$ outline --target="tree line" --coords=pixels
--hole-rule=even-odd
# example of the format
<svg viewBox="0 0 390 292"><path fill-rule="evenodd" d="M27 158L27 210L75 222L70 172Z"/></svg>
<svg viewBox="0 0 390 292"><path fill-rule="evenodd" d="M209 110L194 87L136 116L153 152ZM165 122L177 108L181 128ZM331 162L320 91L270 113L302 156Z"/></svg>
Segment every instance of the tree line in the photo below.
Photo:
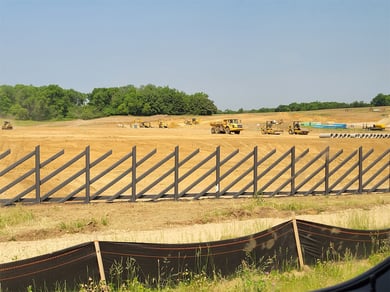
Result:
<svg viewBox="0 0 390 292"><path fill-rule="evenodd" d="M187 94L176 89L149 84L144 86L137 87L130 85L120 87L102 88L96 88L90 93L83 93L70 89L64 89L57 85L38 86L28 85L0 85L0 117L11 117L21 120L33 120L37 121L46 120L87 119L117 115L151 116L160 114L173 115L210 115L218 113L269 112L298 111L338 108L377 106L383 106L390 105L390 96L381 93L372 99L371 103L357 102L350 103L326 102L292 103L288 105L280 105L275 108L263 108L251 110L240 109L236 111L230 110L220 111L206 93L200 92L193 94Z"/></svg>
<svg viewBox="0 0 390 292"><path fill-rule="evenodd" d="M294 102L287 105L280 105L275 108L265 108L265 107L257 109L245 110L241 108L237 111L228 109L222 112L225 113L232 113L230 114L247 112L254 113L277 112L307 111L320 110L326 109L349 108L367 107L378 106L390 106L390 94L387 95L380 93L372 99L370 103L366 103L362 101L355 101L351 103L339 102L322 102L318 101L312 102L304 102L300 103Z"/></svg>
<svg viewBox="0 0 390 292"><path fill-rule="evenodd" d="M16 119L25 120L37 120L88 119L116 115L128 115L147 116L160 114L175 115L182 115L186 114L197 115L211 115L218 112L218 110L213 101L210 100L207 94L201 92L190 95L172 88L149 85L138 87L131 85L121 87L105 88L96 88L90 93L84 93L78 92L72 89L64 89L57 85L51 85L38 87L30 85L17 85L13 86L3 85L0 88L0 116L11 116Z"/></svg>

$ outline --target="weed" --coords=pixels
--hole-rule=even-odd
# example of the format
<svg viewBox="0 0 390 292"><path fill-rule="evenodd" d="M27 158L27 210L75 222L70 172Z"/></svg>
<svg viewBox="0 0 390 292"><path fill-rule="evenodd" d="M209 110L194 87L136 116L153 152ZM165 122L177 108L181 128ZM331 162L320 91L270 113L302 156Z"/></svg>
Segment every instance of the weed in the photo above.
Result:
<svg viewBox="0 0 390 292"><path fill-rule="evenodd" d="M97 221L95 219L87 220L83 219L79 219L68 223L64 222L60 222L59 225L59 229L64 232L69 233L78 233L82 231L88 226L95 226L97 225Z"/></svg>
<svg viewBox="0 0 390 292"><path fill-rule="evenodd" d="M23 223L30 222L34 220L34 214L29 210L28 209L17 206L17 207L7 209L7 212L2 212L2 214L0 214L0 230L9 227L15 226Z"/></svg>
<svg viewBox="0 0 390 292"><path fill-rule="evenodd" d="M106 215L102 217L100 221L102 222L100 223L104 226L107 226L109 222L108 217L107 215Z"/></svg>

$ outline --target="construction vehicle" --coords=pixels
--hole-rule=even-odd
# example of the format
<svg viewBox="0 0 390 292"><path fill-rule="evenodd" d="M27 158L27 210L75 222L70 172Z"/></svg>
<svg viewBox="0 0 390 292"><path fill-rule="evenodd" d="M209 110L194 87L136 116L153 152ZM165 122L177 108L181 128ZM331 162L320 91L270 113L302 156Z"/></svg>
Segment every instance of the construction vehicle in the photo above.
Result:
<svg viewBox="0 0 390 292"><path fill-rule="evenodd" d="M160 120L158 125L160 129L161 128L168 128L168 124L164 121Z"/></svg>
<svg viewBox="0 0 390 292"><path fill-rule="evenodd" d="M274 120L270 121L266 121L265 126L266 127L262 127L261 130L262 134L277 135L279 135L284 132L283 131L282 129L275 129L273 126L278 124L278 122Z"/></svg>
<svg viewBox="0 0 390 292"><path fill-rule="evenodd" d="M137 119L138 120L134 120L130 125L131 128L152 128L152 126L150 122L148 122Z"/></svg>
<svg viewBox="0 0 390 292"><path fill-rule="evenodd" d="M363 128L373 131L380 131L385 130L386 126L383 124L372 124L374 125L370 126L365 125Z"/></svg>
<svg viewBox="0 0 390 292"><path fill-rule="evenodd" d="M139 127L142 128L152 128L152 126L150 122L141 121L139 124Z"/></svg>
<svg viewBox="0 0 390 292"><path fill-rule="evenodd" d="M293 121L292 126L290 125L288 130L289 134L293 135L308 135L309 131L309 130L301 128L300 122L298 121Z"/></svg>
<svg viewBox="0 0 390 292"><path fill-rule="evenodd" d="M187 125L195 125L199 124L199 120L196 118L190 118L192 119L187 119L183 122Z"/></svg>
<svg viewBox="0 0 390 292"><path fill-rule="evenodd" d="M241 120L237 119L229 118L231 119L225 119L221 121L218 121L210 122L211 130L211 134L229 134L233 133L238 134L243 130L243 126L242 125Z"/></svg>
<svg viewBox="0 0 390 292"><path fill-rule="evenodd" d="M3 125L2 126L2 130L12 130L13 128L12 124L8 121L4 121Z"/></svg>

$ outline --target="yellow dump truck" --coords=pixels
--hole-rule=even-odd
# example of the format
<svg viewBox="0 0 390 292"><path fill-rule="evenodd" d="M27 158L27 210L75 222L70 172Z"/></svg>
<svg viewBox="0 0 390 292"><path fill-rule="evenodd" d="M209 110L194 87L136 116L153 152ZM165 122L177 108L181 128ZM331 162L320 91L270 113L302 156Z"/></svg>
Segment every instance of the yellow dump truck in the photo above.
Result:
<svg viewBox="0 0 390 292"><path fill-rule="evenodd" d="M241 131L244 130L240 119L231 118L229 119L225 119L221 121L216 121L210 122L211 130L211 134L232 134L230 133L240 134Z"/></svg>

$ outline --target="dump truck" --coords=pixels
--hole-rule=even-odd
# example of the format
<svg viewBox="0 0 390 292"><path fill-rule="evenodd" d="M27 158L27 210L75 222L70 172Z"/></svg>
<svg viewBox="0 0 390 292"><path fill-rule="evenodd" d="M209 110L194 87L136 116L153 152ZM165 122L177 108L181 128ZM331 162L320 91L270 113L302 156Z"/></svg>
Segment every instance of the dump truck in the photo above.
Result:
<svg viewBox="0 0 390 292"><path fill-rule="evenodd" d="M300 122L298 121L293 121L292 125L289 126L289 131L288 129L289 134L294 135L308 135L309 131L309 130L301 128Z"/></svg>
<svg viewBox="0 0 390 292"><path fill-rule="evenodd" d="M261 130L262 134L275 135L279 135L284 132L283 131L282 129L275 129L273 126L277 124L278 124L278 122L274 120L270 120L272 121L266 121L265 126L266 127L262 127Z"/></svg>
<svg viewBox="0 0 390 292"><path fill-rule="evenodd" d="M10 123L12 122L6 121L5 120L2 126L2 130L12 130L13 128L12 124Z"/></svg>
<svg viewBox="0 0 390 292"><path fill-rule="evenodd" d="M210 122L211 130L211 134L232 134L230 133L239 134L243 129L243 127L240 119L231 118L229 119L225 119L221 121L216 121Z"/></svg>

